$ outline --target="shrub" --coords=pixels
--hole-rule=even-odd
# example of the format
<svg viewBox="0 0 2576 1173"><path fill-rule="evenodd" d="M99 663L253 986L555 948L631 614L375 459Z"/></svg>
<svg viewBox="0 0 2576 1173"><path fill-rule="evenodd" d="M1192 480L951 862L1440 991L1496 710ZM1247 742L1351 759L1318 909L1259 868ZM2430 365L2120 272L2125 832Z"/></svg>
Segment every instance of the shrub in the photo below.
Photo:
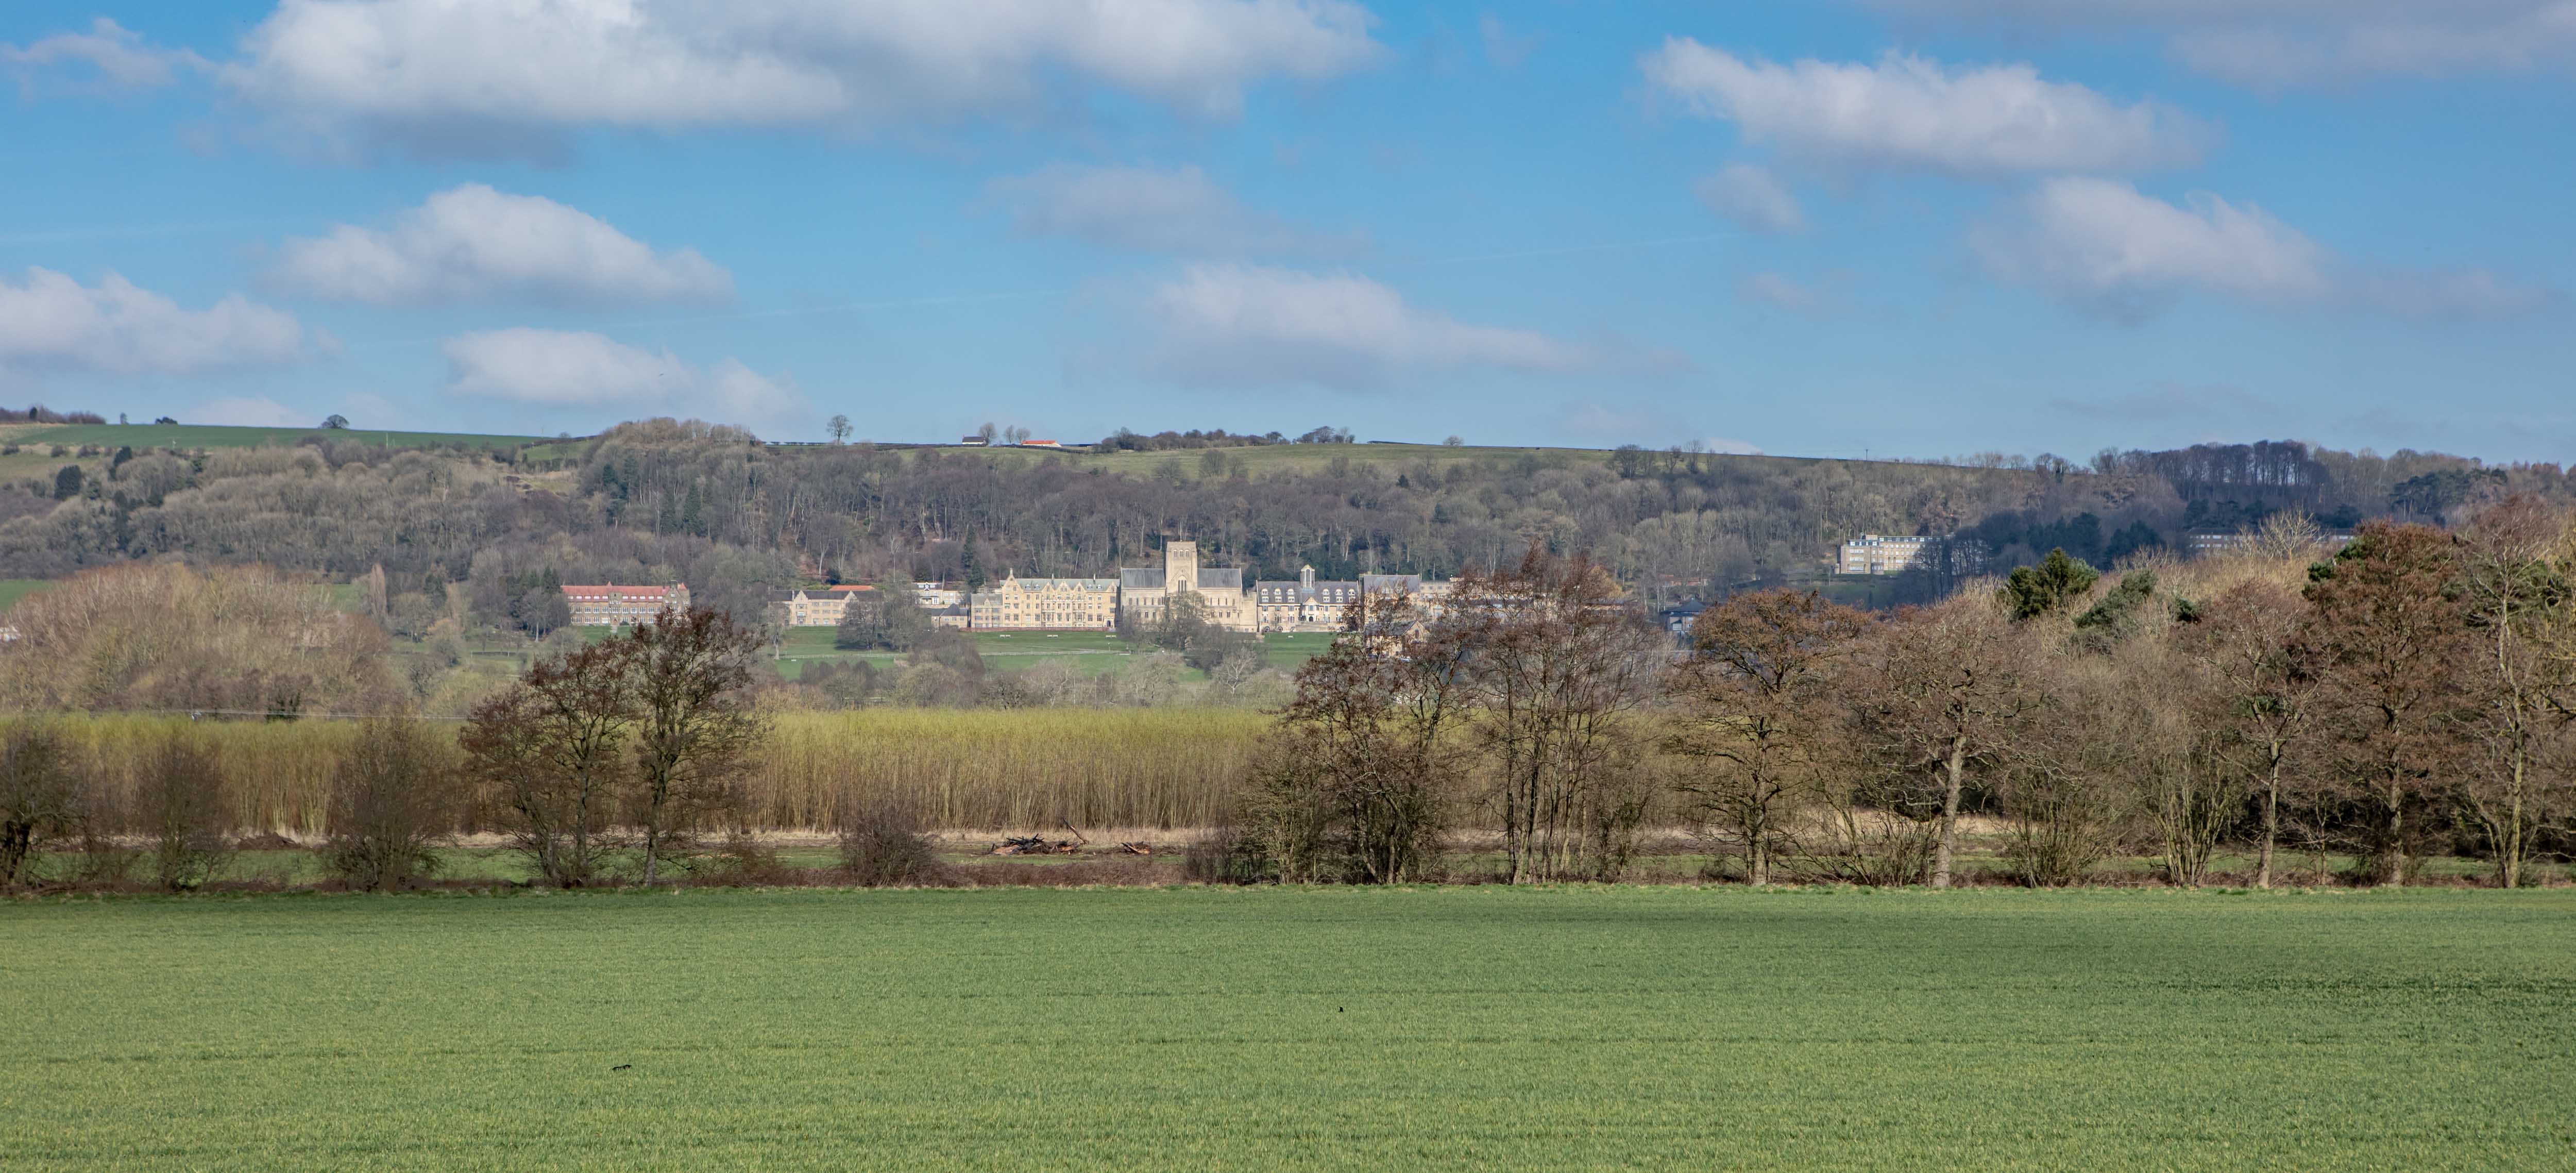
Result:
<svg viewBox="0 0 2576 1173"><path fill-rule="evenodd" d="M368 721L359 737L345 750L333 777L328 840L321 855L326 866L355 889L378 891L399 891L434 873L440 862L433 845L447 828L455 786L449 758L417 720L391 719Z"/></svg>
<svg viewBox="0 0 2576 1173"><path fill-rule="evenodd" d="M156 880L166 891L192 891L221 876L235 854L223 775L213 752L193 737L183 734L166 740L146 770L137 794L138 814L152 846Z"/></svg>
<svg viewBox="0 0 2576 1173"><path fill-rule="evenodd" d="M800 870L786 864L775 849L762 842L748 829L736 827L713 850L686 857L685 866L693 883L712 886L780 886L794 883L807 878Z"/></svg>
<svg viewBox="0 0 2576 1173"><path fill-rule="evenodd" d="M844 801L838 822L841 869L851 882L862 887L913 886L945 886L953 882L928 839L920 833L918 822L907 812L887 802Z"/></svg>
<svg viewBox="0 0 2576 1173"><path fill-rule="evenodd" d="M1250 884L1276 879L1278 870L1262 849L1258 840L1233 827L1218 827L1189 844L1183 856L1183 876L1190 882L1206 884Z"/></svg>

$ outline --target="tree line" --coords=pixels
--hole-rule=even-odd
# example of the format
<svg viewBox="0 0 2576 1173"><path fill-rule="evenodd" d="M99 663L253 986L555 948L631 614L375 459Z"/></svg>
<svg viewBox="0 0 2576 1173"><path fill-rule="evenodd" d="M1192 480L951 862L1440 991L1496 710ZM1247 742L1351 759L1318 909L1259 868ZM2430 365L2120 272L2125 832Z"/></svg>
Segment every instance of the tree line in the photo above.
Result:
<svg viewBox="0 0 2576 1173"><path fill-rule="evenodd" d="M1305 667L1261 768L1239 843L1262 868L1288 878L1393 881L1439 875L1441 844L1458 836L1500 843L1499 880L1618 877L1647 811L1666 798L1737 879L1952 885L1962 877L1963 827L1988 821L2007 878L2039 887L2089 882L2116 856L2147 857L2165 882L2275 884L2303 857L2308 880L2404 885L2435 855L2480 858L2500 887L2539 882L2541 862L2576 850L2576 675L2576 542L2565 515L2531 496L2493 503L2455 532L2413 523L2371 522L2339 550L2295 531L2231 557L2187 562L2147 555L2108 577L2062 551L1937 604L1879 617L1788 588L1743 593L1701 614L1675 657L1593 561L1533 551L1508 572L1469 571L1452 606L1427 611L1405 602L1352 616L1360 634Z"/></svg>
<svg viewBox="0 0 2576 1173"><path fill-rule="evenodd" d="M555 887L585 887L613 877L652 885L697 851L701 834L746 829L742 784L772 728L750 689L759 636L718 611L670 611L600 642L546 657L472 711L447 747L432 726L393 707L371 718L332 764L323 860L331 872L356 889L399 890L430 878L440 867L440 844L465 825L499 827L539 881ZM273 840L274 835L238 835L240 798L205 737L185 728L166 736L123 787L85 764L48 720L15 721L0 738L0 890L29 879L44 857L69 851L77 857L69 879L90 884L122 884L141 870L153 884L171 891L194 890L220 877L237 851Z"/></svg>

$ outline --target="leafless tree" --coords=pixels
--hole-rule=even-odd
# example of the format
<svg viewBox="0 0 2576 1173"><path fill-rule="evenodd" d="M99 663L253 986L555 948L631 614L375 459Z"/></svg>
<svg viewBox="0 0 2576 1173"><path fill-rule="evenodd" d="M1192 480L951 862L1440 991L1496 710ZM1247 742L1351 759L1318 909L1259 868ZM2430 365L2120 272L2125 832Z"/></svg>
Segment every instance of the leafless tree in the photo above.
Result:
<svg viewBox="0 0 2576 1173"><path fill-rule="evenodd" d="M48 725L33 720L14 723L0 739L0 890L6 890L30 876L32 866L57 840L80 831L86 816L83 773L58 734Z"/></svg>
<svg viewBox="0 0 2576 1173"><path fill-rule="evenodd" d="M1494 773L1510 882L1521 883L1613 872L1622 865L1648 801L1638 763L1643 746L1631 713L1648 698L1664 663L1664 638L1587 555L1561 559L1533 545L1516 568L1499 574L1471 570L1459 577L1438 621L1467 653L1463 666L1474 731Z"/></svg>
<svg viewBox="0 0 2576 1173"><path fill-rule="evenodd" d="M214 750L184 732L167 739L144 768L138 789L138 810L151 843L156 878L164 889L175 892L194 890L220 877L235 856L234 825L224 776Z"/></svg>
<svg viewBox="0 0 2576 1173"><path fill-rule="evenodd" d="M335 767L329 814L329 838L323 853L326 863L353 887L373 891L398 891L433 873L440 863L434 844L453 827L455 788L451 765L432 733L415 718L386 717L369 720Z"/></svg>
<svg viewBox="0 0 2576 1173"><path fill-rule="evenodd" d="M1677 730L1666 738L1666 749L1696 764L1679 784L1708 825L1741 855L1748 883L1769 884L1799 796L1810 792L1839 731L1831 691L1833 669L1871 625L1866 613L1825 601L1815 593L1782 589L1740 595L1702 613L1692 624L1690 656L1672 670L1666 688L1677 709Z"/></svg>
<svg viewBox="0 0 2576 1173"><path fill-rule="evenodd" d="M2436 785L2436 775L2462 759L2466 699L2461 674L2472 648L2462 604L2452 596L2460 568L2454 536L2426 526L2370 523L2331 562L2320 566L2305 593L2312 606L2298 646L2318 667L2317 713L2328 750L2327 765L2346 795L2370 812L2358 845L2374 857L2380 884L2403 885L2408 869L2410 837L2420 835L2421 814Z"/></svg>
<svg viewBox="0 0 2576 1173"><path fill-rule="evenodd" d="M633 768L625 750L637 717L629 682L633 658L614 646L591 645L538 662L522 679L475 707L459 737L471 773L492 790L492 804L504 813L509 835L547 884L577 888L600 880L610 853L621 845L615 832L618 801Z"/></svg>
<svg viewBox="0 0 2576 1173"><path fill-rule="evenodd" d="M1850 692L1861 734L1891 774L1928 774L1941 795L1930 882L1941 888L1952 884L1960 805L1971 775L2003 767L2025 733L2028 718L2042 701L2012 627L1993 597L1974 591L1885 623L1857 659Z"/></svg>
<svg viewBox="0 0 2576 1173"><path fill-rule="evenodd" d="M1296 694L1280 715L1280 725L1260 758L1252 820L1255 836L1288 879L1355 879L1388 884L1418 877L1429 866L1464 772L1456 728L1463 716L1460 670L1469 650L1454 626L1434 622L1409 596L1376 604L1363 615L1355 602L1349 620L1360 628L1305 664L1296 675Z"/></svg>
<svg viewBox="0 0 2576 1173"><path fill-rule="evenodd" d="M758 653L759 633L714 610L694 609L684 612L670 610L605 645L629 658L624 678L635 722L633 732L635 800L641 834L643 883L656 883L658 866L675 835L685 835L702 816L725 809L733 800L733 786L768 733L769 725L750 703L751 666Z"/></svg>
<svg viewBox="0 0 2576 1173"><path fill-rule="evenodd" d="M2481 513L2462 533L2460 588L2478 650L2464 660L2462 678L2473 708L2465 723L2481 754L2458 784L2462 808L2485 836L2496 856L2498 885L2510 888L2523 883L2526 862L2541 826L2568 808L2562 723L2554 711L2568 704L2570 663L2549 654L2547 633L2567 620L2572 588L2562 569L2551 561L2568 530L2564 520L2538 499L2525 495L2508 498Z"/></svg>
<svg viewBox="0 0 2576 1173"><path fill-rule="evenodd" d="M2202 606L2202 620L2180 636L2184 651L2198 663L2209 688L2203 697L2223 761L2259 795L2256 886L2270 888L2275 877L2275 857L2282 833L2282 804L2287 788L2297 784L2308 752L2315 675L2299 653L2299 637L2306 624L2307 602L2287 588L2255 579L2229 589Z"/></svg>

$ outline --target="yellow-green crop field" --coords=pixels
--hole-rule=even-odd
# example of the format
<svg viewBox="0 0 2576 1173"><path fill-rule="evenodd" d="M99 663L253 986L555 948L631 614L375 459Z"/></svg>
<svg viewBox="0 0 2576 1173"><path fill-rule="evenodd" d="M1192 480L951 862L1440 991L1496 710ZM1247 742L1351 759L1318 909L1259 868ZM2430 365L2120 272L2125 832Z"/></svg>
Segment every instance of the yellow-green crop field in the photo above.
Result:
<svg viewBox="0 0 2576 1173"><path fill-rule="evenodd" d="M13 1170L1489 1170L1493 1169L2032 1170L2561 1170L2576 1141L2576 891L2355 893L1909 892L1493 888L635 892L549 895L48 900L0 904L0 974L11 1044L0 1068L0 1163Z"/></svg>

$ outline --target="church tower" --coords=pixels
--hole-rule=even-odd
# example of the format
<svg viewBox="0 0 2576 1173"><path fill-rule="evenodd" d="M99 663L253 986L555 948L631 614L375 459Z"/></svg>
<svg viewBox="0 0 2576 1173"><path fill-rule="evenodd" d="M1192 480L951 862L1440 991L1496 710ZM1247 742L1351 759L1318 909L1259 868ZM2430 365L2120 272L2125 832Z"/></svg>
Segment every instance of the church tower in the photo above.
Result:
<svg viewBox="0 0 2576 1173"><path fill-rule="evenodd" d="M1198 583L1198 557L1195 540L1169 540L1165 548L1165 587L1169 594L1196 590Z"/></svg>

